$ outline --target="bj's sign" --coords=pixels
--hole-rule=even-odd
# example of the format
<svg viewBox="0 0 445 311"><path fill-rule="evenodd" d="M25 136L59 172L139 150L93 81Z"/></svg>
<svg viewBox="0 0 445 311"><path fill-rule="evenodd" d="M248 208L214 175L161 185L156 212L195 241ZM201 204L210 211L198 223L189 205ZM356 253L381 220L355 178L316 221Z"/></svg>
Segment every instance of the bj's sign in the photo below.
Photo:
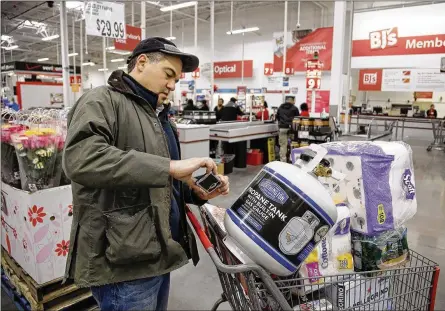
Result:
<svg viewBox="0 0 445 311"><path fill-rule="evenodd" d="M358 57L404 55L445 54L445 20L444 16L445 8L445 3L436 3L438 4L425 5L368 12L360 12L354 14L353 36L352 57Z"/></svg>
<svg viewBox="0 0 445 311"><path fill-rule="evenodd" d="M242 68L242 61L234 61L214 62L214 79L225 78L240 78L243 76L246 78L253 77L253 60L244 60L244 68Z"/></svg>
<svg viewBox="0 0 445 311"><path fill-rule="evenodd" d="M114 44L115 49L120 50L133 51L141 40L141 28L135 27L130 25L126 25L126 39L115 39Z"/></svg>

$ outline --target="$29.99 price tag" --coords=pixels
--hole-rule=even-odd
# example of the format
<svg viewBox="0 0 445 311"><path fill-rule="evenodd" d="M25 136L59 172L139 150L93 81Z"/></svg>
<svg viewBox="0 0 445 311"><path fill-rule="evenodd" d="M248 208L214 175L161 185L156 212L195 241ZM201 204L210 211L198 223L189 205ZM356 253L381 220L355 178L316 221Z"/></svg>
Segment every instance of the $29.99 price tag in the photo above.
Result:
<svg viewBox="0 0 445 311"><path fill-rule="evenodd" d="M86 2L84 13L85 17L86 31L87 35L106 37L120 39L126 39L125 14L125 4L121 3L109 2L95 1L95 2Z"/></svg>

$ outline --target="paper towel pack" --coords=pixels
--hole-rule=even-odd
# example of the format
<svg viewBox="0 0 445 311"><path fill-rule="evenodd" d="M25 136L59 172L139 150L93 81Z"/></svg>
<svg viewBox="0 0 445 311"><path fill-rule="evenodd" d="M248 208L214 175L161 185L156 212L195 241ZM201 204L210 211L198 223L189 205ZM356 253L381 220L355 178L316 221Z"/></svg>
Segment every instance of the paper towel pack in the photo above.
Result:
<svg viewBox="0 0 445 311"><path fill-rule="evenodd" d="M333 198L336 203L347 203L351 210L351 225L353 230L365 234L372 235L397 228L414 216L417 210L417 206L412 153L410 146L402 142L334 142L322 144L329 151L326 157L330 162L333 169L345 174L347 178L337 184L331 179L322 178L321 180L331 189ZM295 159L303 152L304 148L299 148L292 151L292 158Z"/></svg>
<svg viewBox="0 0 445 311"><path fill-rule="evenodd" d="M333 227L306 259L300 269L300 276L304 278L309 278L304 280L305 291L307 293L319 288L311 285L321 285L325 282L323 276L353 273L354 269L352 252L351 248L350 217L349 208L344 204L337 205L338 216L337 221Z"/></svg>

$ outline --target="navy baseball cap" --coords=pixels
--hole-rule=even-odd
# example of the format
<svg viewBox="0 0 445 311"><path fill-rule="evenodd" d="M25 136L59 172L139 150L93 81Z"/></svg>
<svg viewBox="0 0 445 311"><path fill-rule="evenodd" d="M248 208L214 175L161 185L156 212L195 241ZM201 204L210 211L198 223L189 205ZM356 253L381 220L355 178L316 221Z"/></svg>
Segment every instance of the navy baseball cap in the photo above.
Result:
<svg viewBox="0 0 445 311"><path fill-rule="evenodd" d="M165 54L179 57L181 60L183 65L182 72L192 72L199 67L199 59L194 55L186 53L180 51L174 43L164 38L160 37L152 37L143 40L139 43L128 58L127 63L141 54L156 52L161 52Z"/></svg>

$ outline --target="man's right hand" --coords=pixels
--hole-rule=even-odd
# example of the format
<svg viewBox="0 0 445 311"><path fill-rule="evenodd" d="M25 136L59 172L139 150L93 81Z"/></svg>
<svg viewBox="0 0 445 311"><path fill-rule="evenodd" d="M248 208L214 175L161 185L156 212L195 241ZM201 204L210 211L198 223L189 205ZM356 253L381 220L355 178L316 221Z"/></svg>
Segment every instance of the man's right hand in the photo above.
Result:
<svg viewBox="0 0 445 311"><path fill-rule="evenodd" d="M172 161L170 163L170 170L169 172L171 176L177 180L188 183L192 178L192 174L197 170L201 168L206 168L206 174L212 172L217 175L217 167L214 161L210 158L191 158L191 159Z"/></svg>

